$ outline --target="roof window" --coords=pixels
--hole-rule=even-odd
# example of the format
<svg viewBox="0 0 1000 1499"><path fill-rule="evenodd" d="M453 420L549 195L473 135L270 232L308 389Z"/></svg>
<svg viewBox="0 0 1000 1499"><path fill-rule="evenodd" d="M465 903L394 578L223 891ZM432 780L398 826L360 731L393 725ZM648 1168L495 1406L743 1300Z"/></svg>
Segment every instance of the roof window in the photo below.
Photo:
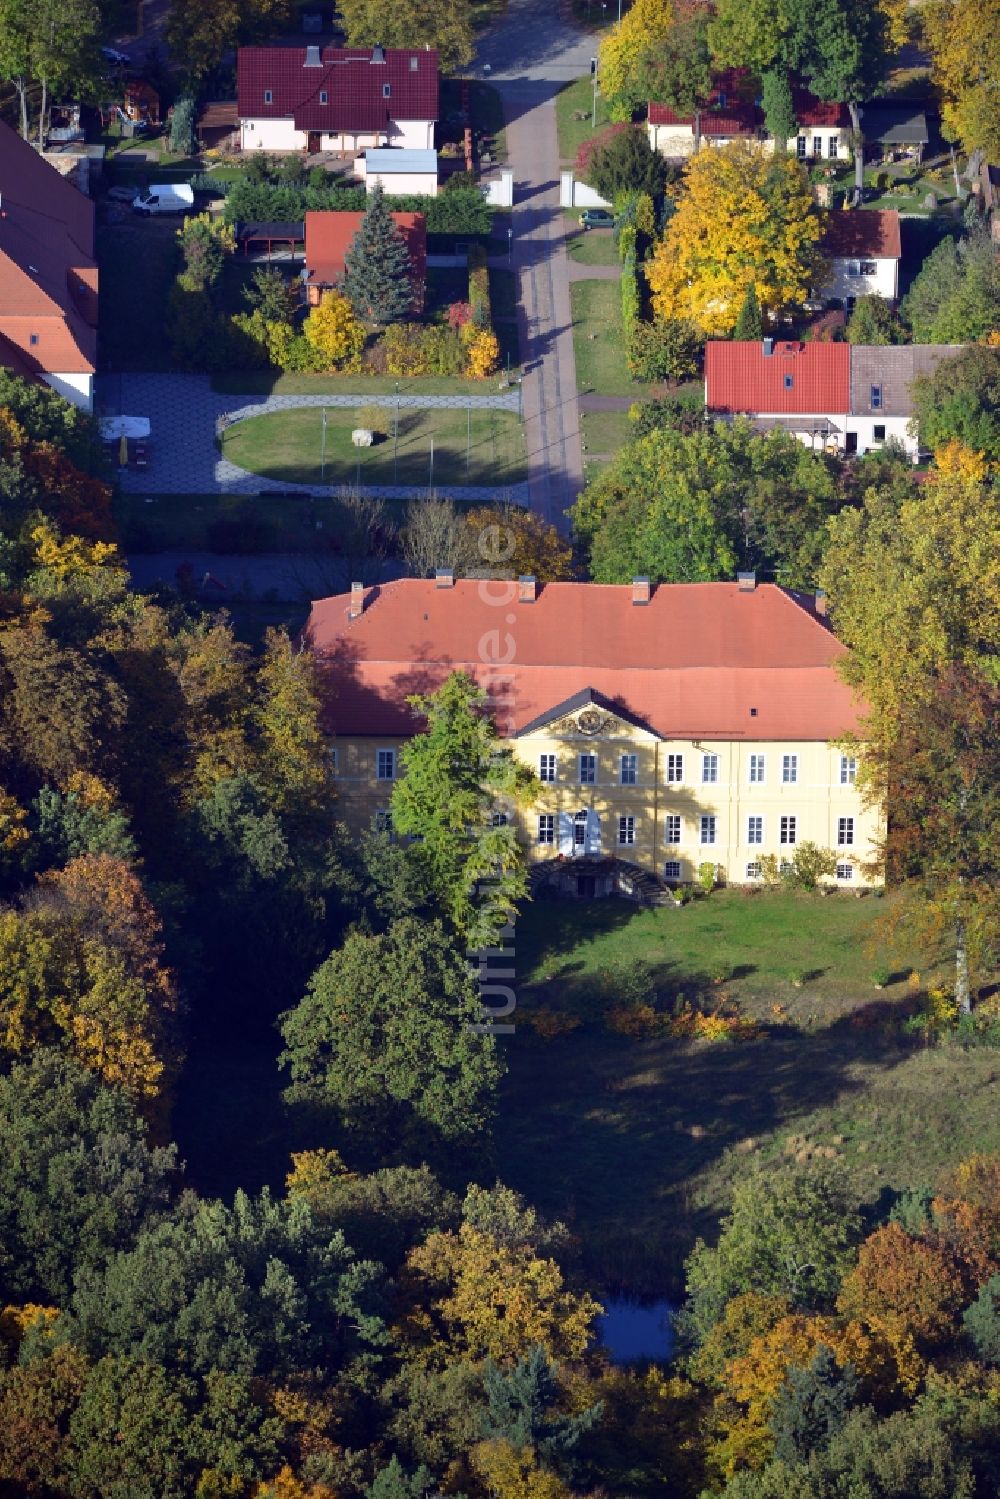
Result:
<svg viewBox="0 0 1000 1499"><path fill-rule="evenodd" d="M270 105L273 101L273 93L271 89L265 89L263 95L263 100L265 104Z"/></svg>
<svg viewBox="0 0 1000 1499"><path fill-rule="evenodd" d="M388 99L391 97L391 84L387 83L383 85L382 92L383 98Z"/></svg>
<svg viewBox="0 0 1000 1499"><path fill-rule="evenodd" d="M39 343L39 335L36 333L31 333L29 337L29 342L31 346L37 346Z"/></svg>
<svg viewBox="0 0 1000 1499"><path fill-rule="evenodd" d="M419 67L419 59L415 56L410 58L409 67L411 72L417 72Z"/></svg>
<svg viewBox="0 0 1000 1499"><path fill-rule="evenodd" d="M790 390L793 388L794 380L793 374L786 373L783 378L784 390Z"/></svg>
<svg viewBox="0 0 1000 1499"><path fill-rule="evenodd" d="M319 95L319 103L325 106L328 102L328 91L322 90Z"/></svg>

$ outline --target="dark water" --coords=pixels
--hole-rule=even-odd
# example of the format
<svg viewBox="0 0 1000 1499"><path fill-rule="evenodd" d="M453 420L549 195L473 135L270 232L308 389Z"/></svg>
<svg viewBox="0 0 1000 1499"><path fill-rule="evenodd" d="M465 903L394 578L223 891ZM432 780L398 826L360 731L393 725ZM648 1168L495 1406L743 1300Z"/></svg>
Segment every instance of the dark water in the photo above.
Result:
<svg viewBox="0 0 1000 1499"><path fill-rule="evenodd" d="M645 1359L666 1360L672 1355L674 1339L670 1320L674 1310L673 1304L665 1300L648 1303L603 1297L605 1312L598 1320L598 1332L602 1342L616 1364Z"/></svg>

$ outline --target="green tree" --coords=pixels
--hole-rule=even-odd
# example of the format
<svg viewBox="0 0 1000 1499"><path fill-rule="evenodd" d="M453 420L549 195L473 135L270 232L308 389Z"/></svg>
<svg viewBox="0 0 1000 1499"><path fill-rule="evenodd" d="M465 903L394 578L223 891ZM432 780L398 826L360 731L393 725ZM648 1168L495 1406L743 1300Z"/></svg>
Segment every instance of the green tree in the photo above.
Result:
<svg viewBox="0 0 1000 1499"><path fill-rule="evenodd" d="M806 1461L814 1451L827 1445L833 1435L841 1429L852 1407L858 1403L859 1383L850 1364L840 1366L829 1348L822 1345L807 1367L792 1366L774 1405L771 1423L776 1458L791 1463Z"/></svg>
<svg viewBox="0 0 1000 1499"><path fill-rule="evenodd" d="M1000 96L997 89L1000 76L1000 33L991 7L978 4L976 0L936 0L921 17L923 35L930 53L934 78L944 97L942 116L947 138L959 141L967 155L981 148L989 161L996 161L1000 155Z"/></svg>
<svg viewBox="0 0 1000 1499"><path fill-rule="evenodd" d="M435 1485L432 1473L423 1464L411 1474L404 1469L397 1457L393 1456L388 1466L382 1469L366 1492L366 1499L424 1499L428 1499Z"/></svg>
<svg viewBox="0 0 1000 1499"><path fill-rule="evenodd" d="M797 127L792 94L787 72L780 68L770 67L762 74L762 103L767 130L774 140L776 151L785 151L789 140L795 136Z"/></svg>
<svg viewBox="0 0 1000 1499"><path fill-rule="evenodd" d="M90 799L80 790L61 792L45 786L32 804L33 863L42 867L59 866L86 854L107 854L123 863L134 863L137 852L136 843L130 831L128 817L120 808Z"/></svg>
<svg viewBox="0 0 1000 1499"><path fill-rule="evenodd" d="M132 1101L121 1090L108 1088L75 1061L51 1050L41 1050L0 1080L0 1130L6 1145L0 1159L0 1289L7 1301L66 1302L75 1271L101 1267L112 1253L131 1246L144 1225L166 1211L177 1176L175 1148L153 1148Z"/></svg>
<svg viewBox="0 0 1000 1499"><path fill-rule="evenodd" d="M426 727L410 739L400 754L404 774L392 791L392 820L397 833L417 839L408 850L425 887L434 891L443 911L471 952L496 942L527 892L524 859L510 815L514 807L532 801L537 785L533 775L500 740L482 689L464 672L455 672L431 695L414 695L408 699L413 712L425 720ZM498 822L498 811L507 815Z"/></svg>
<svg viewBox="0 0 1000 1499"><path fill-rule="evenodd" d="M991 238L986 230L978 230L957 242L948 236L927 256L901 305L902 314L913 330L914 341L918 343L963 343L983 339L1000 325L1000 268Z"/></svg>
<svg viewBox="0 0 1000 1499"><path fill-rule="evenodd" d="M536 1346L506 1370L487 1360L483 1378L487 1402L481 1433L484 1439L508 1441L516 1450L531 1447L546 1466L552 1466L565 1477L570 1476L571 1456L581 1437L595 1425L602 1415L603 1407L600 1402L569 1415L559 1409L565 1405L565 1396L557 1377L557 1371L542 1348Z"/></svg>
<svg viewBox="0 0 1000 1499"><path fill-rule="evenodd" d="M975 1300L963 1313L964 1330L978 1358L994 1368L1000 1367L1000 1275L994 1275L979 1291Z"/></svg>
<svg viewBox="0 0 1000 1499"><path fill-rule="evenodd" d="M298 297L292 285L277 266L258 266L254 272L249 285L244 289L244 298L251 309L259 312L267 323L292 324L298 305Z"/></svg>
<svg viewBox="0 0 1000 1499"><path fill-rule="evenodd" d="M236 45L240 28L241 8L238 0L173 0L168 13L164 36L172 62L178 67L189 85L195 86L220 63L225 53Z"/></svg>
<svg viewBox="0 0 1000 1499"><path fill-rule="evenodd" d="M995 463L1000 460L1000 347L975 345L939 363L932 373L918 376L911 388L915 424L922 447L936 451L948 442L957 441Z"/></svg>
<svg viewBox="0 0 1000 1499"><path fill-rule="evenodd" d="M354 931L316 972L301 1003L282 1017L281 1027L286 1047L281 1059L292 1078L291 1096L320 1099L335 1106L351 1126L385 1140L407 1137L414 1142L467 1141L480 1135L490 1120L500 1069L492 1036L480 1033L482 1011L476 985L439 924L407 918L393 923L383 936Z"/></svg>
<svg viewBox="0 0 1000 1499"><path fill-rule="evenodd" d="M700 1343L719 1319L731 1297L750 1291L787 1296L793 1305L810 1310L831 1301L852 1259L861 1224L840 1178L829 1170L787 1171L771 1175L757 1171L735 1185L730 1212L724 1218L718 1243L712 1248L699 1239L686 1264L688 1298L682 1313L685 1332Z"/></svg>
<svg viewBox="0 0 1000 1499"><path fill-rule="evenodd" d="M700 149L701 114L712 93L712 72L708 41L708 21L710 13L706 6L678 19L664 37L654 40L639 60L637 71L644 94L651 100L667 105L683 118L694 117L694 150Z"/></svg>
<svg viewBox="0 0 1000 1499"><path fill-rule="evenodd" d="M195 148L195 133L196 107L194 99L188 95L183 95L175 101L170 121L170 148L172 152L184 156L192 154Z"/></svg>
<svg viewBox="0 0 1000 1499"><path fill-rule="evenodd" d="M906 333L898 314L882 297L873 294L859 297L847 323L847 341L853 344L874 345L892 345L906 342Z"/></svg>
<svg viewBox="0 0 1000 1499"><path fill-rule="evenodd" d="M377 184L371 193L361 225L345 256L344 290L358 316L375 325L404 320L410 315L413 305L413 267L404 237L393 221L381 185Z"/></svg>
<svg viewBox="0 0 1000 1499"><path fill-rule="evenodd" d="M0 9L0 73L14 85L19 103L22 135L28 139L31 102L38 102L38 147L42 149L48 127L51 99L63 91L78 95L90 92L97 82L101 66L97 46L101 25L101 13L91 0L17 0L5 0Z"/></svg>
<svg viewBox="0 0 1000 1499"><path fill-rule="evenodd" d="M341 8L349 46L368 47L379 43L387 47L437 50L441 73L452 73L464 67L472 60L474 49L474 9L469 0L401 0L388 9L374 0L343 0Z"/></svg>
<svg viewBox="0 0 1000 1499"><path fill-rule="evenodd" d="M623 130L617 128L587 156L583 174L587 182L603 197L612 202L629 193L645 193L655 198L662 194L666 180L667 170L665 160L651 148L645 128L631 126Z"/></svg>
<svg viewBox="0 0 1000 1499"><path fill-rule="evenodd" d="M743 304L732 335L734 341L759 341L763 334L763 323L762 314L754 283L748 285Z"/></svg>

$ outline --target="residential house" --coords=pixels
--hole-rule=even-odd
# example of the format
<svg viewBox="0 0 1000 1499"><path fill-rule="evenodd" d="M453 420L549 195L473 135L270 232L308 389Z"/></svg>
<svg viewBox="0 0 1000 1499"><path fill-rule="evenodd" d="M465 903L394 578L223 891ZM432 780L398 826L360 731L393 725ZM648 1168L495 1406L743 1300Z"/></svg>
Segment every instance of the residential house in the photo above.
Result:
<svg viewBox="0 0 1000 1499"><path fill-rule="evenodd" d="M22 376L44 381L66 399L88 411L92 409L97 353L98 270L94 255L94 204L75 185L45 162L33 147L5 124L0 124L0 364Z"/></svg>
<svg viewBox="0 0 1000 1499"><path fill-rule="evenodd" d="M710 414L724 418L745 414L758 431L781 427L812 448L850 455L880 448L890 440L897 440L915 463L919 455L918 437L909 431L913 415L910 387L918 374L931 372L940 360L960 352L961 346L904 346L882 347L766 338L759 342L711 341L706 346L705 373L706 407Z"/></svg>
<svg viewBox="0 0 1000 1499"><path fill-rule="evenodd" d="M818 162L823 160L844 162L852 159L850 114L846 104L822 101L805 88L794 87L792 91L793 109L797 127L796 134L786 142L786 149L801 161Z"/></svg>
<svg viewBox="0 0 1000 1499"><path fill-rule="evenodd" d="M312 45L304 47L240 47L237 62L237 97L241 146L244 151L358 153L371 147L392 146L426 151L434 147L434 129L439 111L438 55L434 50L350 49Z"/></svg>
<svg viewBox="0 0 1000 1499"><path fill-rule="evenodd" d="M367 150L356 162L358 174L365 183L367 192L371 192L377 183L381 185L386 196L426 195L436 197L438 190L438 160L436 150L380 148Z"/></svg>
<svg viewBox="0 0 1000 1499"><path fill-rule="evenodd" d="M706 862L732 883L756 882L765 855L789 862L805 840L835 852L839 885L865 885L880 831L879 815L864 805L856 784L857 760L836 742L860 727L859 705L835 668L845 653L825 618L825 599L762 584L747 573L737 582L651 586L646 578L624 585L456 580L445 570L432 580L403 579L318 600L312 606L304 637L318 656L326 698L325 717L343 817L357 835L374 823L391 828L391 794L402 769L401 750L418 727L407 696L436 689L456 669L470 673L484 690L500 734L540 781L540 797L527 809L498 805L495 816L513 821L538 880L579 896L634 890L644 877L675 884L693 881Z"/></svg>
<svg viewBox="0 0 1000 1499"><path fill-rule="evenodd" d="M841 210L829 214L820 247L829 267L829 278L821 288L824 298L850 310L859 296L877 295L892 303L898 299L901 240L899 214L893 210Z"/></svg>
<svg viewBox="0 0 1000 1499"><path fill-rule="evenodd" d="M345 258L365 217L361 211L310 211L305 214L305 265L303 280L309 305L317 305L323 291L341 285L345 270ZM413 313L421 313L424 304L427 263L426 215L409 212L395 212L390 215L406 242L412 269Z"/></svg>
<svg viewBox="0 0 1000 1499"><path fill-rule="evenodd" d="M648 103L647 128L651 149L672 160L683 160L694 154L696 138L705 144L726 145L736 139L760 139L763 128L763 112L752 96L753 86L748 74L742 70L731 70L717 77L705 108L696 116L680 115L668 106L652 101Z"/></svg>

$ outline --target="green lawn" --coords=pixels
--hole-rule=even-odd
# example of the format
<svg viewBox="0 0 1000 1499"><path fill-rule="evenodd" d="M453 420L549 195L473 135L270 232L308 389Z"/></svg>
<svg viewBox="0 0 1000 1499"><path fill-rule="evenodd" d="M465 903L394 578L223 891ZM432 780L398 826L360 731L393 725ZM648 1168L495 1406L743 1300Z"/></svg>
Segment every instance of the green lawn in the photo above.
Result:
<svg viewBox="0 0 1000 1499"><path fill-rule="evenodd" d="M635 426L630 420L627 412L585 412L581 414L581 427L586 454L614 454L635 433Z"/></svg>
<svg viewBox="0 0 1000 1499"><path fill-rule="evenodd" d="M647 387L632 380L626 367L622 332L620 284L616 281L584 280L570 284L570 294L578 391L611 396L634 396L638 401L647 393Z"/></svg>
<svg viewBox="0 0 1000 1499"><path fill-rule="evenodd" d="M522 1025L505 1045L509 1069L497 1131L499 1172L545 1212L564 1217L580 1236L588 1272L596 1283L647 1292L676 1289L681 1263L697 1233L710 1233L733 1183L755 1158L777 1162L819 1149L841 1161L860 1200L873 1200L887 1187L931 1183L966 1153L1000 1149L1000 1115L995 1107L996 1052L948 1046L927 1050L902 1036L896 1023L910 1002L906 980L914 955L893 953L894 980L884 992L874 991L872 969L887 957L873 940L873 927L885 904L873 898L720 892L679 909L639 912L622 902L535 904L519 918L515 936L518 1014L538 1005L580 1013L587 1023L572 1035L543 1042ZM678 994L733 1000L765 1024L759 1040L737 1042L630 1040L608 1033L597 1016L616 991L616 965L638 961L648 966L654 991L665 1003ZM798 989L788 976L797 969L812 975ZM712 978L727 969L733 977L720 986Z"/></svg>
<svg viewBox="0 0 1000 1499"><path fill-rule="evenodd" d="M516 415L506 411L458 409L399 410L398 445L391 431L369 449L352 447L350 432L360 424L357 409L328 408L324 470L321 474L322 414L315 406L275 412L236 423L224 433L223 455L236 465L273 480L311 484L448 484L510 485L521 481L527 476L523 429Z"/></svg>
<svg viewBox="0 0 1000 1499"><path fill-rule="evenodd" d="M579 226L577 231L567 238L567 251L571 259L580 265L597 266L610 266L619 264L619 259L614 240L613 232L609 229L597 229L585 231ZM577 210L572 210L572 216L578 223L579 215Z"/></svg>
<svg viewBox="0 0 1000 1499"><path fill-rule="evenodd" d="M212 388L219 393L239 395L258 395L347 394L356 396L359 405L363 405L371 394L393 394L397 387L408 395L419 394L448 395L483 395L495 388L486 382L456 377L416 377L397 380L388 376L382 377L353 374L333 375L281 374L277 371L226 371L212 376Z"/></svg>
<svg viewBox="0 0 1000 1499"><path fill-rule="evenodd" d="M592 135L593 83L589 74L562 88L556 99L556 108L559 154L566 163L574 160L579 146ZM598 90L596 120L597 130L609 122L605 101ZM584 116L577 120L576 115Z"/></svg>

